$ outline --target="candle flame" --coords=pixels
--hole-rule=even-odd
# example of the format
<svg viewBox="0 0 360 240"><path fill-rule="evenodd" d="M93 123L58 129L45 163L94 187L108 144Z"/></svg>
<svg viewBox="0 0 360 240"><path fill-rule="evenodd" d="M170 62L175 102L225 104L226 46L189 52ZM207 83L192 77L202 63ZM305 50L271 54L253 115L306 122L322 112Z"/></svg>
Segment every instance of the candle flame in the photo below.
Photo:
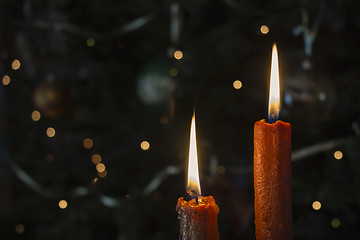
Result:
<svg viewBox="0 0 360 240"><path fill-rule="evenodd" d="M196 197L201 196L201 191L199 177L198 161L197 150L196 136L195 115L195 111L192 120L190 134L190 145L189 149L188 170L188 190L190 194L192 197Z"/></svg>
<svg viewBox="0 0 360 240"><path fill-rule="evenodd" d="M280 88L279 71L278 58L278 54L276 44L273 45L272 54L271 68L270 83L269 98L268 115L269 121L270 123L274 123L278 120L279 116L280 106Z"/></svg>

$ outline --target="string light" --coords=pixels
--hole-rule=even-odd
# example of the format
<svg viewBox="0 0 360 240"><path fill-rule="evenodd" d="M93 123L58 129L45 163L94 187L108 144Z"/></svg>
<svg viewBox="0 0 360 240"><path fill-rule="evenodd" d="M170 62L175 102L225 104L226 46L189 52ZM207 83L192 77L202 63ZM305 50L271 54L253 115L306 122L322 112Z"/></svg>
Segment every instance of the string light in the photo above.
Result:
<svg viewBox="0 0 360 240"><path fill-rule="evenodd" d="M2 81L3 85L9 85L10 81L10 77L8 75L4 75L4 78L3 76Z"/></svg>
<svg viewBox="0 0 360 240"><path fill-rule="evenodd" d="M22 224L17 224L15 227L15 229L16 233L21 234L23 233L25 229L24 230L24 225Z"/></svg>
<svg viewBox="0 0 360 240"><path fill-rule="evenodd" d="M31 115L32 120L35 121L39 121L41 117L41 115L39 111L34 110Z"/></svg>
<svg viewBox="0 0 360 240"><path fill-rule="evenodd" d="M145 151L149 149L150 147L150 146L149 142L145 141L142 141L140 145L141 149Z"/></svg>
<svg viewBox="0 0 360 240"><path fill-rule="evenodd" d="M339 151L335 151L334 155L335 159L339 160L343 158L343 153L342 152L338 150Z"/></svg>
<svg viewBox="0 0 360 240"><path fill-rule="evenodd" d="M235 80L233 83L233 87L236 89L240 89L242 86L242 82L239 80Z"/></svg>
<svg viewBox="0 0 360 240"><path fill-rule="evenodd" d="M12 63L12 69L14 70L18 70L20 68L21 64L19 60L17 59L15 59Z"/></svg>
<svg viewBox="0 0 360 240"><path fill-rule="evenodd" d="M89 40L88 38L86 42L87 46L92 47L96 44L94 43L96 43L94 38L89 38Z"/></svg>
<svg viewBox="0 0 360 240"><path fill-rule="evenodd" d="M92 159L93 164L95 164L95 165L100 163L102 159L100 155L98 154L93 154L91 159Z"/></svg>
<svg viewBox="0 0 360 240"><path fill-rule="evenodd" d="M183 58L183 54L182 51L178 50L174 52L174 58L178 60L182 59Z"/></svg>
<svg viewBox="0 0 360 240"><path fill-rule="evenodd" d="M331 225L333 228L337 228L340 227L341 223L341 221L337 218L335 218L331 220Z"/></svg>
<svg viewBox="0 0 360 240"><path fill-rule="evenodd" d="M100 163L96 165L96 170L100 173L104 172L106 168L104 164L102 163Z"/></svg>
<svg viewBox="0 0 360 240"><path fill-rule="evenodd" d="M46 132L47 136L50 137L50 138L55 136L55 129L51 127L49 127Z"/></svg>
<svg viewBox="0 0 360 240"><path fill-rule="evenodd" d="M312 205L313 209L315 210L319 210L321 207L321 203L318 201L314 201Z"/></svg>
<svg viewBox="0 0 360 240"><path fill-rule="evenodd" d="M58 204L61 209L65 209L68 205L67 201L65 200L60 200Z"/></svg>
<svg viewBox="0 0 360 240"><path fill-rule="evenodd" d="M269 29L266 25L262 25L260 28L260 30L262 34L266 34L269 33Z"/></svg>
<svg viewBox="0 0 360 240"><path fill-rule="evenodd" d="M90 138L86 138L83 140L83 144L84 148L89 149L93 147L93 140Z"/></svg>

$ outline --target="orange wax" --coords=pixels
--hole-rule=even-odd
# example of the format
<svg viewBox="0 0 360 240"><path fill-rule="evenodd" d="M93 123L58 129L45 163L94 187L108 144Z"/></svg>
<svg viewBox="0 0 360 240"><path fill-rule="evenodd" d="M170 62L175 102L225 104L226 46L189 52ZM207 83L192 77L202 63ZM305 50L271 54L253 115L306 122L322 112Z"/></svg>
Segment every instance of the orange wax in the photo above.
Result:
<svg viewBox="0 0 360 240"><path fill-rule="evenodd" d="M255 123L254 130L254 178L255 200L255 216L256 240L288 240L293 239L292 218L291 165L291 125L285 122L279 121L273 124L268 124L264 119Z"/></svg>
<svg viewBox="0 0 360 240"><path fill-rule="evenodd" d="M211 196L204 197L200 196L197 203L195 199L188 201L184 200L182 197L178 199L176 210L178 214L178 218L180 221L180 240L219 240L219 234L217 224L217 216L219 212L219 208L215 202L215 199Z"/></svg>

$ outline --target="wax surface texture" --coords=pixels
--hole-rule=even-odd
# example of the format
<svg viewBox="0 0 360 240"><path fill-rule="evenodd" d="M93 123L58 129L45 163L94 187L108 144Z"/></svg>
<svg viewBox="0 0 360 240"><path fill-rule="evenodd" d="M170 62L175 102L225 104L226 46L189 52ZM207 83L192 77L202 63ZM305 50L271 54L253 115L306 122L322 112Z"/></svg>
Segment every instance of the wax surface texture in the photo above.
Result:
<svg viewBox="0 0 360 240"><path fill-rule="evenodd" d="M292 197L291 180L292 176L291 169L291 124L279 121L273 124L268 124L264 119L255 123L254 130L254 178L255 200L255 218L256 240L293 240L292 217Z"/></svg>
<svg viewBox="0 0 360 240"><path fill-rule="evenodd" d="M214 198L211 196L204 197L200 196L197 203L195 199L187 201L182 198L179 198L176 208L180 222L180 240L220 240L217 223L217 217L219 210Z"/></svg>

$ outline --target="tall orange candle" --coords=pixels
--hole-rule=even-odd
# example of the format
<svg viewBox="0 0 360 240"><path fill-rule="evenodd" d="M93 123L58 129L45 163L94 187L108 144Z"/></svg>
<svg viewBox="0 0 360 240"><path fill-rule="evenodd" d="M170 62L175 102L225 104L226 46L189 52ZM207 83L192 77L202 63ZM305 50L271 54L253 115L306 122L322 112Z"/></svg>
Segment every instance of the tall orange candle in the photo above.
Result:
<svg viewBox="0 0 360 240"><path fill-rule="evenodd" d="M279 76L278 59L276 45L274 45L272 55L269 102L269 124L264 119L255 123L254 130L254 178L255 200L255 216L256 240L289 240L293 239L292 221L292 201L291 180L292 176L291 171L291 127L290 123L278 121L280 106L280 91Z"/></svg>
<svg viewBox="0 0 360 240"><path fill-rule="evenodd" d="M190 201L186 201L182 197L178 199L176 209L180 223L180 233L179 240L219 240L219 234L217 224L217 217L219 210L214 198L210 196L205 197L201 196L201 191L199 177L198 163L196 143L195 114L193 115L190 134L189 162L188 167L188 190L191 197L194 197Z"/></svg>

